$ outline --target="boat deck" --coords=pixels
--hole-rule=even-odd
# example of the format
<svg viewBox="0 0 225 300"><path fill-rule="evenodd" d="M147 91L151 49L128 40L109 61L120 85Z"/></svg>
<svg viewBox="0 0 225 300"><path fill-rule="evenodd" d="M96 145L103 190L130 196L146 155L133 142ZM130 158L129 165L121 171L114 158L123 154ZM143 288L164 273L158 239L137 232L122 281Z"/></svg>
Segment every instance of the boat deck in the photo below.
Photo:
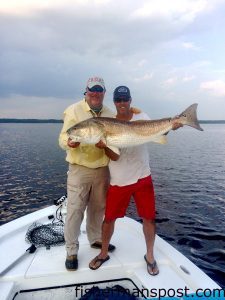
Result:
<svg viewBox="0 0 225 300"><path fill-rule="evenodd" d="M196 289L201 288L215 289L220 287L184 256L157 235L155 243L155 258L159 266L160 272L157 276L150 276L147 272L143 254L147 253L142 229L142 225L129 218L118 219L115 226L115 232L111 242L116 246L116 250L110 254L110 260L105 263L97 270L90 270L88 266L90 260L98 254L100 250L91 248L88 242L84 222L82 225L80 238L79 262L79 270L70 272L65 269L65 259L66 255L65 246L57 246L51 247L49 251L44 247L37 248L36 252L32 254L27 253L26 250L30 245L25 242L25 235L30 224L36 221L43 223L51 223L47 217L55 212L55 207L51 206L26 216L4 225L0 229L0 241L1 245L0 250L1 261L0 266L0 272L18 258L25 253L24 257L10 270L0 278L0 299L13 299L4 297L6 295L15 294L15 290L19 291L43 288L79 285L84 285L88 283L107 281L125 278L129 278L137 285L139 289L156 289L159 293L159 289L174 290L180 289L184 290L188 288L188 293L194 293ZM26 299L19 294L14 299Z"/></svg>

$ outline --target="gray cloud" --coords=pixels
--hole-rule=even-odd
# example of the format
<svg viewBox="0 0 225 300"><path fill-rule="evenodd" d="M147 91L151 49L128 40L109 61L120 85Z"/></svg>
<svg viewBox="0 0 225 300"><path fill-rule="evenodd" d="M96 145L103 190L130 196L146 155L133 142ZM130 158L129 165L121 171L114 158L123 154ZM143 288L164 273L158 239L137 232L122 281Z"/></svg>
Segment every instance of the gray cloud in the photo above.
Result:
<svg viewBox="0 0 225 300"><path fill-rule="evenodd" d="M117 1L90 5L88 1L67 5L55 5L21 14L5 13L0 15L0 102L5 110L2 114L9 116L15 114L6 103L11 103L13 96L17 95L13 104L19 103L24 109L22 114L31 115L32 109L26 109L27 97L35 99L34 106L40 103L38 116L45 115L46 109L42 108L44 103L49 103L49 108L55 102L54 113L58 116L61 111L66 99L79 99L82 95L87 78L92 75L99 75L104 77L107 85L106 103L111 103L111 94L116 85L125 84L131 86L134 95L139 99L143 99L139 103L148 109L153 107L156 115L162 109L170 109L171 105L181 105L189 101L197 94L202 99L200 87L201 81L220 80L225 80L225 78L207 78L212 71L211 67L206 68L196 67L198 61L211 58L207 49L201 49L201 37L211 33L211 28L205 19L213 20L218 14L217 23L221 29L224 24L221 11L225 1L214 1L218 6L213 9L207 6L198 10L191 6L181 11L175 7L167 11L153 6L153 10L140 10L142 6L150 2L142 1L125 1L120 3L119 7ZM179 79L193 75L194 79L187 82L180 80L173 86L168 87L163 83L173 76ZM194 53L193 49L182 49L182 43L195 43L201 50ZM213 101L209 96L207 101ZM217 111L215 118L220 115ZM205 111L205 116L210 113ZM146 15L140 14L146 11ZM208 45L210 51L211 45Z"/></svg>

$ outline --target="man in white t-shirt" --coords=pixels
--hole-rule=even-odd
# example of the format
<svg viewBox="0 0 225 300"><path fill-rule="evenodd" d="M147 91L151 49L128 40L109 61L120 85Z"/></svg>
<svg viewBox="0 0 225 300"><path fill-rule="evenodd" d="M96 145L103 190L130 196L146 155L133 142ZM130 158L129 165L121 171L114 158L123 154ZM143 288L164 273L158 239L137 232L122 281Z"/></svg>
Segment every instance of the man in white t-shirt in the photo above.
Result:
<svg viewBox="0 0 225 300"><path fill-rule="evenodd" d="M149 163L149 155L147 145L142 145L129 148L121 149L119 159L115 161L110 160L109 164L110 178L110 186L107 193L105 216L102 227L102 245L101 252L90 262L89 267L93 270L98 269L105 261L109 260L108 250L108 246L114 230L115 220L118 218L124 217L132 195L134 198L139 216L143 219L143 230L146 243L147 252L144 256L147 266L147 270L150 275L157 275L159 272L158 266L155 260L153 251L155 236L155 202L154 189L151 177L151 173ZM144 120L149 119L147 115L139 110L130 106L132 101L129 88L125 86L118 86L114 92L114 102L117 112L116 119L127 121ZM173 129L176 129L182 126L181 124L176 124Z"/></svg>

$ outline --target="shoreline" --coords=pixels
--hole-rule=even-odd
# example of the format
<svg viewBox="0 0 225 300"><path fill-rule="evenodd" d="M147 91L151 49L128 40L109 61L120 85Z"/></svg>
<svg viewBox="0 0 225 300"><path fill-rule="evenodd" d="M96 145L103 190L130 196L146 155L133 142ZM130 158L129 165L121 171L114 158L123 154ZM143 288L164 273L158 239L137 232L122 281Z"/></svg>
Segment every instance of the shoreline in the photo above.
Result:
<svg viewBox="0 0 225 300"><path fill-rule="evenodd" d="M0 123L63 123L63 120L59 119L24 119L6 118L0 118ZM225 120L199 120L199 123L202 124L225 124Z"/></svg>

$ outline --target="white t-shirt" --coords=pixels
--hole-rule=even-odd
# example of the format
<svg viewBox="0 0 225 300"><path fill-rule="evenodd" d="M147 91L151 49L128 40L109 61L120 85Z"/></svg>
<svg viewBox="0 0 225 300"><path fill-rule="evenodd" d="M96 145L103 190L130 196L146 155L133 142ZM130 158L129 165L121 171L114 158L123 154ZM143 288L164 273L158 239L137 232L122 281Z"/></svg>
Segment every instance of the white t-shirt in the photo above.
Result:
<svg viewBox="0 0 225 300"><path fill-rule="evenodd" d="M132 184L136 183L140 179L149 176L151 173L149 163L149 154L148 149L146 144L141 145L128 148L120 149L120 156L118 160L114 161L110 160L109 164L110 176L110 184L112 185L123 186ZM140 120L148 120L150 119L147 114L141 112L141 113L137 114L133 114L131 121Z"/></svg>

